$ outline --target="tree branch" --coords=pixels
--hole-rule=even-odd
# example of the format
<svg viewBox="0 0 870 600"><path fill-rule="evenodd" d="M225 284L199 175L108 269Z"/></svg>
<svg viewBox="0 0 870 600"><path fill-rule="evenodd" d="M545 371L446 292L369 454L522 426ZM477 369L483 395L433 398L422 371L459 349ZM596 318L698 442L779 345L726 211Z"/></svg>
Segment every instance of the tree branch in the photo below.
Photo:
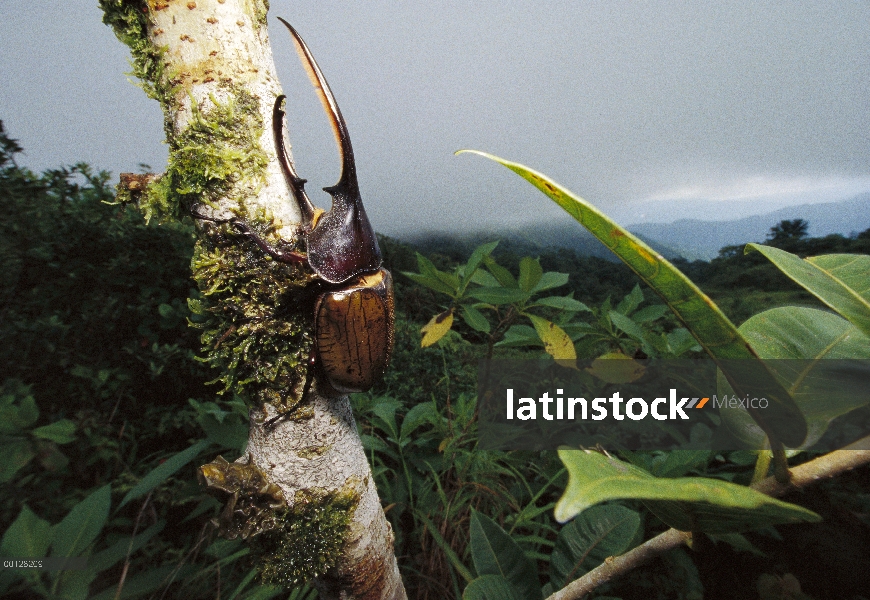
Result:
<svg viewBox="0 0 870 600"><path fill-rule="evenodd" d="M406 598L393 551L393 534L385 517L346 397L326 397L314 384L306 398L300 398L310 371L307 360L312 339L313 310L305 308L312 276L306 266L275 264L230 227L199 220L199 239L194 260L194 275L204 295L194 308L206 321L202 338L207 360L222 369L223 391L242 395L251 406L251 430L246 454L232 464L219 459L202 467L203 479L231 496L229 508L222 513L221 531L230 537L242 536L261 548L261 570L279 583L291 585L313 577L323 598L396 599ZM272 130L273 105L280 92L266 26L267 0L100 0L105 21L131 50L135 74L148 96L159 101L164 113L170 164L160 177L122 177L122 191L139 198L138 204L148 218L184 219L194 211L210 218L236 217L282 243L293 243L303 219L300 208L292 199L278 160ZM338 549L314 556L324 541ZM271 427L267 422L278 415L283 416Z"/></svg>
<svg viewBox="0 0 870 600"><path fill-rule="evenodd" d="M691 533L670 529L627 552L617 557L610 558L594 569L548 597L546 600L573 600L581 598L603 584L640 566L653 558L685 543L691 538ZM870 435L857 441L839 450L827 454L791 469L791 479L789 483L782 484L774 477L769 477L750 487L771 496L782 496L789 492L806 487L821 480L828 479L855 468L870 464Z"/></svg>

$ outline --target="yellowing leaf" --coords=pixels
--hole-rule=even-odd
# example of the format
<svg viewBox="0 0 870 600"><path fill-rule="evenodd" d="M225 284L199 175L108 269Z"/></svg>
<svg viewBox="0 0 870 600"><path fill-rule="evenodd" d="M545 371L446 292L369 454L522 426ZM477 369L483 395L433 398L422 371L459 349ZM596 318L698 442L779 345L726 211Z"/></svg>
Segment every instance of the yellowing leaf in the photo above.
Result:
<svg viewBox="0 0 870 600"><path fill-rule="evenodd" d="M544 345L545 351L557 360L563 360L572 361L576 360L576 351L572 341L563 329L551 322L543 318L533 315L528 315L534 326L537 333Z"/></svg>
<svg viewBox="0 0 870 600"><path fill-rule="evenodd" d="M453 321L453 310L452 308L435 316L421 329L423 336L421 342L421 347L429 347L439 340L451 329Z"/></svg>
<svg viewBox="0 0 870 600"><path fill-rule="evenodd" d="M645 368L644 366L622 353L607 353L594 360L591 366L585 370L599 379L609 383L626 383L635 381L643 375Z"/></svg>

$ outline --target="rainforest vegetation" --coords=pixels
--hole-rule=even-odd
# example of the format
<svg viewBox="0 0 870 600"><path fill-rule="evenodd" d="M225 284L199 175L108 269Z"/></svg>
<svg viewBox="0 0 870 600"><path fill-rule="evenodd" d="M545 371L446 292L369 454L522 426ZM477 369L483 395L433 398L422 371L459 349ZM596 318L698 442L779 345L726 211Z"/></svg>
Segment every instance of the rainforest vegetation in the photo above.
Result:
<svg viewBox="0 0 870 600"><path fill-rule="evenodd" d="M211 524L222 504L202 492L194 468L221 453L230 461L242 454L247 438L248 409L236 397L216 395L215 373L197 359L201 344L187 300L198 296L189 274L194 235L191 225L146 224L136 208L114 204L113 176L83 164L35 173L15 163L22 148L0 128L0 530L4 558L24 549L42 556L89 555L88 570L38 573L0 572L0 595L6 598L224 598L317 597L311 588L283 589L260 583L248 548L239 540L222 540ZM446 273L469 260L473 247L430 248L380 236L386 266L395 277L397 317L395 350L388 375L374 390L351 399L384 507L396 534L396 552L410 598L459 598L481 567L471 538L508 536L537 571L537 585L552 592L590 567L582 561L571 565L553 509L567 484L567 475L555 452L497 452L476 449L476 361L488 351L542 356L541 345L499 344L475 318L456 319L452 331L431 346L421 349L421 327L450 306L448 297L408 276L427 266ZM710 538L697 536L693 549L678 548L598 590L601 598L863 598L870 586L870 472L865 466L788 499L821 514L823 521ZM612 351L632 356L644 351L642 340L615 326L611 314L618 311L650 335L668 336L682 327L628 268L619 263L552 248L497 247L488 255L492 271L520 275L536 262L542 273L566 273L567 283L552 291L585 307L564 313L554 305L542 314L570 332L580 356L591 358ZM673 261L738 324L766 309L786 305L824 307L759 253L728 246L711 262ZM836 253L870 254L870 229L853 237L808 238L804 221L773 223L766 243L802 257ZM755 457L734 453L678 464L678 474L705 474L741 484L750 481ZM668 528L638 501L606 504L641 515L632 535L638 542ZM678 348L680 356L701 356L692 340Z"/></svg>

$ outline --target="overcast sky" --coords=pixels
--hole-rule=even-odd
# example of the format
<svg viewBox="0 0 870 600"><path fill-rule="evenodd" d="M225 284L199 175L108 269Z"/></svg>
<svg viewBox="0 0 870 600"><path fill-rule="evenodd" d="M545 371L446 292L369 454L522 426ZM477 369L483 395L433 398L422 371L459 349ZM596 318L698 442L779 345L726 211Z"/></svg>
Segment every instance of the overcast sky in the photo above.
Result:
<svg viewBox="0 0 870 600"><path fill-rule="evenodd" d="M376 230L396 236L417 229L487 228L496 222L532 223L563 214L527 184L502 167L475 156L452 156L460 148L481 149L524 163L547 174L626 223L665 220L670 200L714 200L721 209L694 216L725 218L761 206L845 198L870 190L870 1L823 2L570 1L561 2L387 1L271 0L270 27L278 70L286 93L295 100L291 137L300 174L310 180L309 190L334 183L339 171L331 132L285 32L273 17L286 17L304 37L328 79L350 127L365 204ZM0 0L0 120L27 152L19 162L35 170L83 161L115 173L137 170L140 162L162 171L166 160L160 108L127 80L128 51L103 23L95 0L39 1L20 3ZM328 204L328 196L314 193L315 202Z"/></svg>

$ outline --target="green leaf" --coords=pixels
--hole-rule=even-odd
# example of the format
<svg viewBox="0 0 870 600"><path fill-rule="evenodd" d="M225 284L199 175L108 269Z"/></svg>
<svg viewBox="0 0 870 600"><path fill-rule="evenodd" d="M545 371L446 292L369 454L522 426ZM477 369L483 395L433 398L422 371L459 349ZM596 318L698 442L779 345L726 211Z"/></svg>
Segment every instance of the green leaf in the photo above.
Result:
<svg viewBox="0 0 870 600"><path fill-rule="evenodd" d="M423 402L412 407L403 418L401 427L400 438L407 439L419 427L425 424L439 422L440 416L436 408L432 402Z"/></svg>
<svg viewBox="0 0 870 600"><path fill-rule="evenodd" d="M640 532L641 520L638 513L623 506L613 504L604 506L595 506L583 512L560 530L550 560L550 577L554 584L560 588L598 566L608 557L620 555L627 551Z"/></svg>
<svg viewBox="0 0 870 600"><path fill-rule="evenodd" d="M86 498L73 507L64 519L53 528L52 557L73 557L81 555L97 537L108 519L111 497L111 485L106 485L92 493Z"/></svg>
<svg viewBox="0 0 870 600"><path fill-rule="evenodd" d="M519 175L552 199L612 251L661 297L674 313L693 334L710 356L718 362L727 359L755 359L754 353L727 317L696 285L664 258L641 240L616 223L592 205L543 175L524 166L480 151L462 150L457 153L468 152L478 154L501 164ZM754 380L751 396L765 396L771 403L765 412L766 426L786 445L796 447L802 443L806 434L806 424L799 410L787 393L771 374L764 375L764 365L760 365L761 372ZM730 381L736 382L740 395L750 394L730 368L726 373Z"/></svg>
<svg viewBox="0 0 870 600"><path fill-rule="evenodd" d="M488 271L478 269L471 275L470 282L471 282L484 287L497 287L501 285L497 279Z"/></svg>
<svg viewBox="0 0 870 600"><path fill-rule="evenodd" d="M660 304L648 306L634 313L631 318L638 323L644 323L654 321L664 316L669 310L668 305Z"/></svg>
<svg viewBox="0 0 870 600"><path fill-rule="evenodd" d="M463 319L471 328L484 333L489 333L491 330L491 325L484 315L478 310L471 306L462 306L462 315Z"/></svg>
<svg viewBox="0 0 870 600"><path fill-rule="evenodd" d="M505 333L503 340L496 344L498 346L541 346L543 343L534 328L526 325L518 324L510 327Z"/></svg>
<svg viewBox="0 0 870 600"><path fill-rule="evenodd" d="M572 312L579 312L583 311L587 312L591 312L591 309L585 304L570 297L554 296L542 298L535 301L535 304Z"/></svg>
<svg viewBox="0 0 870 600"><path fill-rule="evenodd" d="M667 334L666 338L669 349L674 355L678 356L698 345L697 340L693 337L689 331L681 327Z"/></svg>
<svg viewBox="0 0 870 600"><path fill-rule="evenodd" d="M726 543L738 552L747 552L763 558L767 558L767 555L750 542L746 537L738 533L732 533L728 534L722 534L711 537L716 541L722 541Z"/></svg>
<svg viewBox="0 0 870 600"><path fill-rule="evenodd" d="M746 251L754 250L760 252L785 274L857 327L866 335L870 336L870 255L849 255L839 254L816 257L804 260L784 250L758 244L748 244Z"/></svg>
<svg viewBox="0 0 870 600"><path fill-rule="evenodd" d="M64 444L69 443L75 440L75 432L76 426L74 422L67 419L62 419L45 426L34 429L31 433L36 437L49 440L58 444Z"/></svg>
<svg viewBox="0 0 870 600"><path fill-rule="evenodd" d="M544 272L537 284L533 287L532 292L535 293L563 286L568 283L569 275L565 273L555 272Z"/></svg>
<svg viewBox="0 0 870 600"><path fill-rule="evenodd" d="M249 423L247 418L235 410L229 411L223 410L216 402L199 402L192 398L187 401L197 411L196 420L205 433L208 440L220 448L226 448L243 451L248 441L249 433Z"/></svg>
<svg viewBox="0 0 870 600"><path fill-rule="evenodd" d="M183 565L180 570L176 560L170 564L150 568L141 573L126 579L119 599L136 598L154 592L167 584L172 579L179 581L184 581L186 577L194 572L194 567L190 565ZM116 582L90 599L92 600L115 600L118 586Z"/></svg>
<svg viewBox="0 0 870 600"><path fill-rule="evenodd" d="M82 571L65 571L58 574L57 579L57 597L61 600L84 600L88 597L90 584L97 576L96 572L89 568Z"/></svg>
<svg viewBox="0 0 870 600"><path fill-rule="evenodd" d="M478 287L468 291L467 295L480 301L495 305L509 304L524 301L529 297L529 293L519 289L508 288L504 287Z"/></svg>
<svg viewBox="0 0 870 600"><path fill-rule="evenodd" d="M537 333L544 345L544 350L556 360L576 360L577 357L575 348L571 339L560 327L549 321L543 318L531 314L527 315L532 322Z"/></svg>
<svg viewBox="0 0 870 600"><path fill-rule="evenodd" d="M12 395L13 402L6 402L0 406L0 433L11 434L15 434L27 429L33 425L38 419L39 415L39 411L33 396L27 394L16 404Z"/></svg>
<svg viewBox="0 0 870 600"><path fill-rule="evenodd" d="M657 478L632 465L594 451L560 449L557 454L568 469L569 479L567 489L556 505L555 518L563 522L601 502L620 499L642 500L647 507L668 525L683 531L698 531L714 534L738 532L782 523L817 522L822 518L802 507L777 500L750 488L719 480L697 477L675 478Z"/></svg>
<svg viewBox="0 0 870 600"><path fill-rule="evenodd" d="M518 285L523 291L532 292L542 278L543 271L538 260L527 257L521 259L519 266L519 274Z"/></svg>
<svg viewBox="0 0 870 600"><path fill-rule="evenodd" d="M541 597L540 592L534 596L524 596L504 577L497 575L484 575L473 580L466 588L463 592L462 600L527 600Z"/></svg>
<svg viewBox="0 0 870 600"><path fill-rule="evenodd" d="M520 598L540 598L540 588L534 563L526 556L522 550L500 526L486 516L472 509L469 545L475 567L479 575L497 575L503 577L513 585L520 594Z"/></svg>
<svg viewBox="0 0 870 600"><path fill-rule="evenodd" d="M639 285L635 285L631 292L625 296L615 309L617 312L627 316L633 312L644 300L644 297Z"/></svg>
<svg viewBox="0 0 870 600"><path fill-rule="evenodd" d="M28 439L16 437L17 438L8 438L0 444L0 483L5 483L11 480L17 472L29 463L36 455L36 451L33 444Z"/></svg>
<svg viewBox="0 0 870 600"><path fill-rule="evenodd" d="M119 505L119 509L131 501L151 491L183 467L195 459L200 453L211 445L210 440L200 440L189 448L175 454L150 472L132 489L128 492Z"/></svg>
<svg viewBox="0 0 870 600"><path fill-rule="evenodd" d="M133 538L131 546L131 537L124 537L108 548L91 556L88 560L88 569L95 573L99 573L112 567L127 556L128 552L132 554L142 547L152 538L163 529L165 525L165 521L160 521Z"/></svg>
<svg viewBox="0 0 870 600"><path fill-rule="evenodd" d="M498 244L498 241L488 243L478 246L472 253L463 270L463 280L459 291L460 293L464 291L470 281L472 281L474 274L478 272L478 268L485 258L488 257Z"/></svg>
<svg viewBox="0 0 870 600"><path fill-rule="evenodd" d="M491 256L487 256L484 261L486 267L503 287L515 289L518 288L518 283L512 274L505 268L498 264Z"/></svg>
<svg viewBox="0 0 870 600"><path fill-rule="evenodd" d="M52 538L52 530L48 521L41 519L24 504L19 515L6 531L0 543L0 552L4 557L17 558L38 558L45 557Z"/></svg>
<svg viewBox="0 0 870 600"><path fill-rule="evenodd" d="M444 283L439 279L425 275L417 274L419 273L402 272L402 274L419 284L429 288L437 292L446 294L452 297L454 297L456 293L456 289Z"/></svg>
<svg viewBox="0 0 870 600"><path fill-rule="evenodd" d="M470 583L474 578L471 572L462 562L451 546L446 542L438 529L425 514L418 510L414 510L414 514L424 525L435 542L444 553L455 570L465 581Z"/></svg>
<svg viewBox="0 0 870 600"><path fill-rule="evenodd" d="M636 340L644 340L644 331L632 318L614 310L611 310L608 315L611 321L615 327Z"/></svg>
<svg viewBox="0 0 870 600"><path fill-rule="evenodd" d="M870 376L863 362L849 363L848 370L841 361L830 362L825 359L870 359L870 338L845 319L826 311L803 307L780 307L763 312L750 318L739 329L762 359L804 359L800 360L770 360L769 366L789 392L807 420L808 434L805 443L807 448L819 440L834 419L870 402L866 392L866 382ZM765 435L744 409L722 406L720 413L729 430L745 443L757 448L763 447ZM721 377L718 391L720 395L734 396L733 388Z"/></svg>

